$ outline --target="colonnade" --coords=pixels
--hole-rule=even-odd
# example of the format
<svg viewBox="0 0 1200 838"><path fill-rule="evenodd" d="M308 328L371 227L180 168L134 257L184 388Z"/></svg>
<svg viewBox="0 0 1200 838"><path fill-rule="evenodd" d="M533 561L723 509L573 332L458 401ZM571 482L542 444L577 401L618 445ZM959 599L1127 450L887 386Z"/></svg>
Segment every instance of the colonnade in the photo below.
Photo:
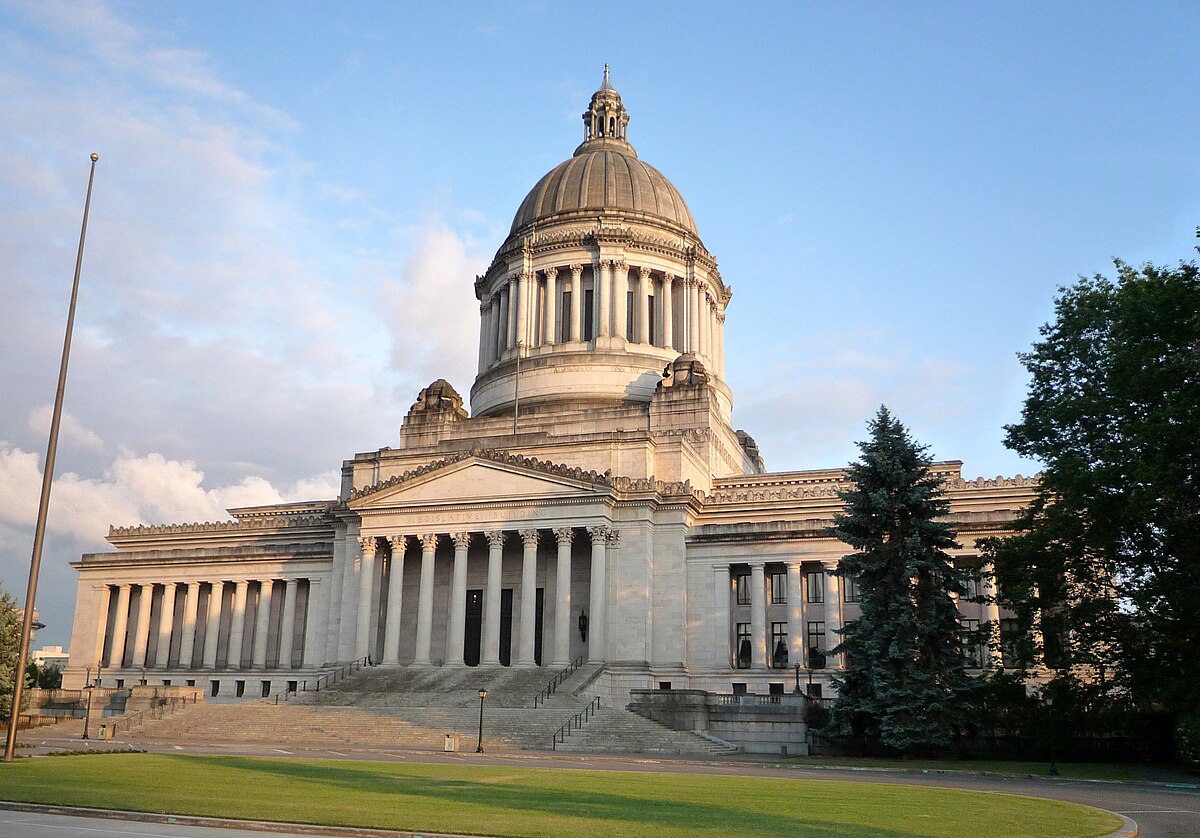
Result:
<svg viewBox="0 0 1200 838"><path fill-rule="evenodd" d="M642 266L633 268L624 260L602 259L590 264L591 282L584 282L585 265L576 262L566 267L521 272L508 277L480 306L481 320L479 366L481 372L500 360L514 346L537 347L600 337L619 337L627 341L695 353L722 370L724 354L724 306L707 282L698 278L684 277ZM592 324L584 324L584 294L593 290ZM633 292L632 308L627 304L629 291ZM682 308L676 318L676 296ZM675 329L677 318L682 328Z"/></svg>
<svg viewBox="0 0 1200 838"><path fill-rule="evenodd" d="M758 561L733 566L725 564L714 565L715 585L714 623L716 630L714 663L718 666L756 669L773 667L777 660L771 641L771 623L787 623L787 666L811 667L809 648L814 648L825 657L825 664L814 668L842 669L845 662L843 656L827 654L840 642L845 619L844 610L845 597L841 577L833 574L837 564L794 561L778 562ZM1000 615L994 583L985 572L981 593L984 597L983 620L993 626L992 634L983 638L985 646L984 665L994 669L1002 667L999 634ZM774 591L767 583L769 570L773 571L775 579L785 583L783 591ZM748 602L737 603L738 584L748 584ZM749 624L748 637L730 633L731 627ZM749 642L748 657L739 646L744 638Z"/></svg>
<svg viewBox="0 0 1200 838"><path fill-rule="evenodd" d="M220 660L227 669L295 668L297 645L301 645L299 664L306 668L324 664L318 634L323 623L317 612L322 598L319 578L285 578L281 579L248 579L107 585L102 588L94 656L98 665L130 669L216 669ZM303 615L296 613L302 583L307 593ZM228 623L228 630L222 635L222 622ZM149 650L152 636L155 640L153 653ZM226 609L226 591L232 590ZM129 637L133 643L128 655ZM110 629L109 618L115 609Z"/></svg>
<svg viewBox="0 0 1200 838"><path fill-rule="evenodd" d="M503 551L506 540L515 535L522 544L520 599L514 665L524 667L536 666L535 649L538 545L551 537L557 546L553 593L554 623L550 632L549 666L564 666L570 663L572 545L583 529L590 541L590 632L587 640L589 661L604 661L606 600L604 596L608 547L616 541L616 532L606 525L577 528L535 529L359 536L360 555L357 562L347 563L347 573L357 572L358 589L354 592L349 575L343 586L343 596L355 596L354 653L357 658L370 655L378 634L372 623L372 603L376 601L375 581L386 585L386 609L382 617L383 650L381 664L398 665L400 660L405 555L410 544L421 549L413 665L427 666L433 662L434 576L438 544L447 539L453 544L449 609L446 620L444 663L450 666L466 666L465 650L468 550L472 539L483 538L488 546L479 661L481 665L500 665L501 609ZM376 567L383 560L387 568Z"/></svg>

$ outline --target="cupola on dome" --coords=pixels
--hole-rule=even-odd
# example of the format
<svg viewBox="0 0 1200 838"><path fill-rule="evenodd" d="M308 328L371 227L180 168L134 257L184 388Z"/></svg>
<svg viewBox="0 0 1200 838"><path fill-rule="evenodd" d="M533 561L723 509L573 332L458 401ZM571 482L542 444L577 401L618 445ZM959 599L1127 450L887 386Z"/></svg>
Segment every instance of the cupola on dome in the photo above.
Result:
<svg viewBox="0 0 1200 838"><path fill-rule="evenodd" d="M584 141L569 159L556 166L539 180L520 204L513 221L510 234L557 217L579 213L593 215L604 212L650 216L698 237L695 221L680 192L660 171L641 160L627 138L628 114L617 91L611 87L607 64L603 84L593 95L588 110L582 115L585 126Z"/></svg>

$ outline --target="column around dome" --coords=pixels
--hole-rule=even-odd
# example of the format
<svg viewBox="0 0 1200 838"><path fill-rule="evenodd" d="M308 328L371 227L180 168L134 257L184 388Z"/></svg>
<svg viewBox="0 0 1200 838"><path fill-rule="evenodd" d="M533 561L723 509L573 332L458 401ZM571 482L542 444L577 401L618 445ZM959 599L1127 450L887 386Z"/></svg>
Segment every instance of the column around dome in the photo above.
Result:
<svg viewBox="0 0 1200 838"><path fill-rule="evenodd" d="M650 268L643 266L638 269L639 276L638 291L636 295L638 332L636 338L638 343L652 344L649 311L649 301L653 291L653 282Z"/></svg>
<svg viewBox="0 0 1200 838"><path fill-rule="evenodd" d="M625 340L632 340L633 336L628 334L629 309L628 298L628 264L623 260L616 260L613 264L614 270L613 289L614 335Z"/></svg>
<svg viewBox="0 0 1200 838"><path fill-rule="evenodd" d="M544 270L545 282L544 322L543 343L549 345L555 344L558 339L558 301L557 282L558 268L549 268Z"/></svg>
<svg viewBox="0 0 1200 838"><path fill-rule="evenodd" d="M598 337L606 337L612 334L611 328L612 318L612 290L614 259L601 259L599 263L599 281L596 295L598 303L595 307L598 313L596 328L593 333Z"/></svg>
<svg viewBox="0 0 1200 838"><path fill-rule="evenodd" d="M668 272L664 272L662 279L662 302L661 306L662 328L662 335L660 345L666 348L674 348L674 338L673 283L674 276Z"/></svg>
<svg viewBox="0 0 1200 838"><path fill-rule="evenodd" d="M508 343L508 331L509 313L506 289L498 289L495 295L498 301L498 316L496 334L497 338L496 349L496 359L501 358L506 350Z"/></svg>
<svg viewBox="0 0 1200 838"><path fill-rule="evenodd" d="M570 337L571 341L581 341L582 281L583 265L578 263L574 263L569 266L572 274L571 285Z"/></svg>

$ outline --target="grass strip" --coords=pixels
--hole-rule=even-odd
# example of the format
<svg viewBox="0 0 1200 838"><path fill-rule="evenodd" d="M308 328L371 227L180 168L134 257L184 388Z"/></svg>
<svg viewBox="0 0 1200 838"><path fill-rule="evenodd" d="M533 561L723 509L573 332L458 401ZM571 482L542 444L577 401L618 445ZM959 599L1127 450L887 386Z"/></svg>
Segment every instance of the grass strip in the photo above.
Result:
<svg viewBox="0 0 1200 838"><path fill-rule="evenodd" d="M68 756L25 759L0 767L0 799L103 808L405 830L508 836L725 836L729 835L878 836L893 838L1095 838L1121 826L1114 816L1080 805L1044 799L951 789L817 780L667 773L192 755L118 753L84 759Z"/></svg>

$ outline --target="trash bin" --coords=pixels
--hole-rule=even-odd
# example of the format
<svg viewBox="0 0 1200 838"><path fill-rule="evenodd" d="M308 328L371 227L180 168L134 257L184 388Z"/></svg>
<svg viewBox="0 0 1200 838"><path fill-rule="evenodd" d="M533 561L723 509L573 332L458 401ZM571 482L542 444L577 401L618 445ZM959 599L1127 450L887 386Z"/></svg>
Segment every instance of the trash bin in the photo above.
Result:
<svg viewBox="0 0 1200 838"><path fill-rule="evenodd" d="M457 752L459 747L459 738L458 734L448 733L445 734L444 749L444 753Z"/></svg>

